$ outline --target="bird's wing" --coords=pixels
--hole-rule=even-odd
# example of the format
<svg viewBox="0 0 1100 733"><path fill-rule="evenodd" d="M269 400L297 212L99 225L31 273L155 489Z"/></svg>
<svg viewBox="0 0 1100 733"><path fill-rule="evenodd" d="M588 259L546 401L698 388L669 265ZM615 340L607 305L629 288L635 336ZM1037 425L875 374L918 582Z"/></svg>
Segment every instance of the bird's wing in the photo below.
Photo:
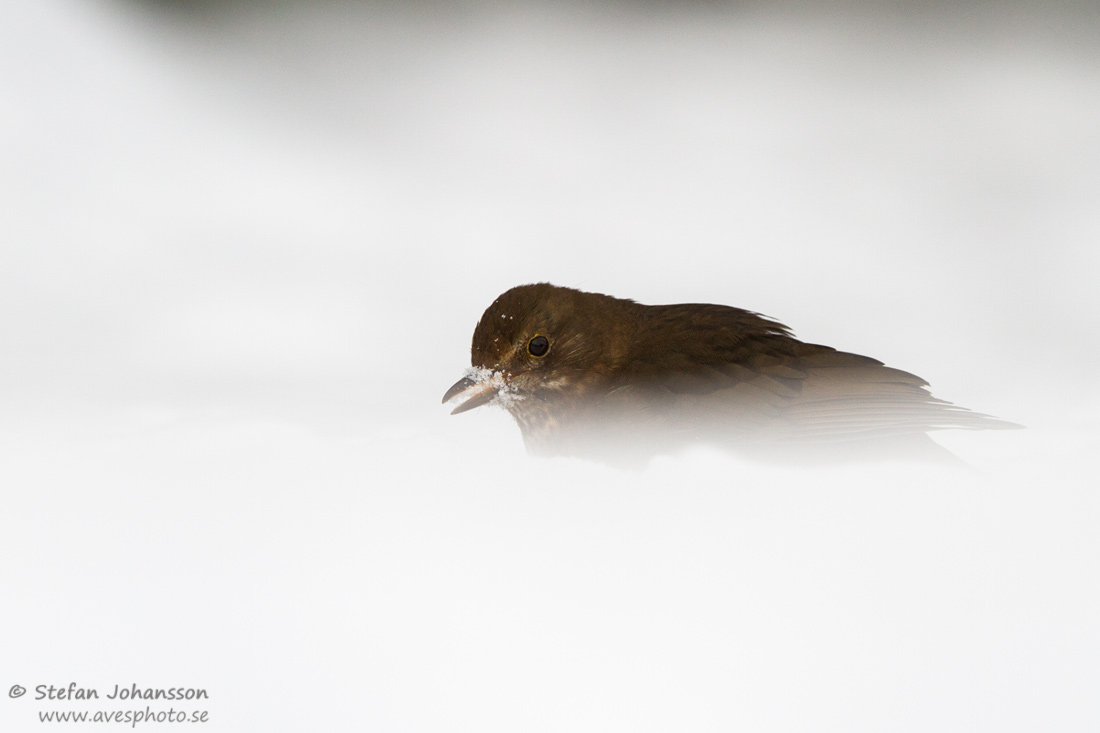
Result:
<svg viewBox="0 0 1100 733"><path fill-rule="evenodd" d="M979 429L1016 427L990 416L968 410L932 396L925 381L913 374L886 366L874 359L815 345L806 345L804 354L795 356L792 370L804 373L801 385L782 408L782 418L775 429L786 437L807 441L852 439L922 432L941 429ZM763 372L766 376L770 369L764 366ZM788 379L786 384L791 385L796 380Z"/></svg>
<svg viewBox="0 0 1100 733"><path fill-rule="evenodd" d="M713 438L740 442L777 441L813 442L859 440L949 428L971 429L1017 427L932 397L923 378L889 367L872 358L788 339L781 349L775 348L738 361L688 366L656 375L647 380L626 386L609 396L609 404L629 405L673 433L707 433Z"/></svg>

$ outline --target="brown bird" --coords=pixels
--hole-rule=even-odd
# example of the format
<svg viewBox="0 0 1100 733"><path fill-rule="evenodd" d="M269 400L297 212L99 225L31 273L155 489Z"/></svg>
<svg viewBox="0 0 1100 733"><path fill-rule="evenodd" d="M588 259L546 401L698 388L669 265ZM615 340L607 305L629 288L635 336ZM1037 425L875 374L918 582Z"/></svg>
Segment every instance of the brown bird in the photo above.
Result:
<svg viewBox="0 0 1100 733"><path fill-rule="evenodd" d="M629 463L696 444L708 444L765 460L804 462L900 457L924 459L954 458L926 435L928 431L949 428L1002 428L1019 427L932 397L923 379L870 358L796 340L785 325L758 314L733 307L707 304L645 305L629 300L542 283L515 287L499 296L483 314L473 334L470 370L443 396L443 403L462 398L453 415L487 404L500 404L516 419L529 452L547 455L571 455Z"/></svg>

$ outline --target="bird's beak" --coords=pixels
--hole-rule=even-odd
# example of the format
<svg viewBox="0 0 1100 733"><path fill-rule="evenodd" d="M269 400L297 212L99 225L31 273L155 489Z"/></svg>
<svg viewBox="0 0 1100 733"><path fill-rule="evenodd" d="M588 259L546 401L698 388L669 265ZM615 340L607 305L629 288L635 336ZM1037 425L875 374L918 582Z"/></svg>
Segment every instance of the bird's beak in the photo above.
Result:
<svg viewBox="0 0 1100 733"><path fill-rule="evenodd" d="M491 381L478 381L468 376L462 378L447 390L442 400L444 404L460 396L464 401L452 411L452 415L461 413L489 403L496 395L501 384Z"/></svg>

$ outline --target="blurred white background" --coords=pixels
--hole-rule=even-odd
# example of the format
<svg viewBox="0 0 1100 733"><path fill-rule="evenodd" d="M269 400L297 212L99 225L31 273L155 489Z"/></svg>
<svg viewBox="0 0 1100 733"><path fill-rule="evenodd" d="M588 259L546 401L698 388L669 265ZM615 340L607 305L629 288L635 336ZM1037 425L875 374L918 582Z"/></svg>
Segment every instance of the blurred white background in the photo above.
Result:
<svg viewBox="0 0 1100 733"><path fill-rule="evenodd" d="M1100 726L1100 501L1093 486L1100 435L1096 334L1100 331L1100 8L989 2L953 5L596 2L568 4L41 0L0 6L0 552L2 689L22 683L32 695L0 703L0 730L38 730L37 711L83 707L32 700L35 684L208 687L212 730L527 731L1097 730ZM805 339L873 356L929 379L937 396L1029 426L1024 432L936 436L981 471L967 477L902 466L807 472L766 469L703 453L662 460L634 474L567 460L529 460L507 415L481 410L451 419L438 400L468 363L469 339L480 312L508 286L542 280L648 302L720 302L774 315Z"/></svg>

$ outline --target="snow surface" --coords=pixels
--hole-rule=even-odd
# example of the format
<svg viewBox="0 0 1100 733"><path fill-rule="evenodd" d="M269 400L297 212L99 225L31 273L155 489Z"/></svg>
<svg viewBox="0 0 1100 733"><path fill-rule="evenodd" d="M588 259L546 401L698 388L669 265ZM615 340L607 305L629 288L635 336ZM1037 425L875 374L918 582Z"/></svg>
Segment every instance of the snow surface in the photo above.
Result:
<svg viewBox="0 0 1100 733"><path fill-rule="evenodd" d="M154 3L45 0L0 8L0 89L4 163L0 168L0 493L1 690L20 683L32 692L0 703L0 731L39 731L36 712L76 706L33 699L36 684L205 686L213 731L1094 731L1100 728L1100 496L1097 491L1100 219L1100 86L1096 12L1025 4L901 10L858 4L786 10L697 4L473 5L302 3ZM577 461L528 459L515 424L501 409L450 416L439 397L469 363L469 339L482 310L511 285L542 280L649 302L719 302L763 312L791 326L801 338L872 356L930 380L935 396L1028 426L1026 430L936 434L974 473L890 465L814 471L767 469L701 450L630 472Z"/></svg>

